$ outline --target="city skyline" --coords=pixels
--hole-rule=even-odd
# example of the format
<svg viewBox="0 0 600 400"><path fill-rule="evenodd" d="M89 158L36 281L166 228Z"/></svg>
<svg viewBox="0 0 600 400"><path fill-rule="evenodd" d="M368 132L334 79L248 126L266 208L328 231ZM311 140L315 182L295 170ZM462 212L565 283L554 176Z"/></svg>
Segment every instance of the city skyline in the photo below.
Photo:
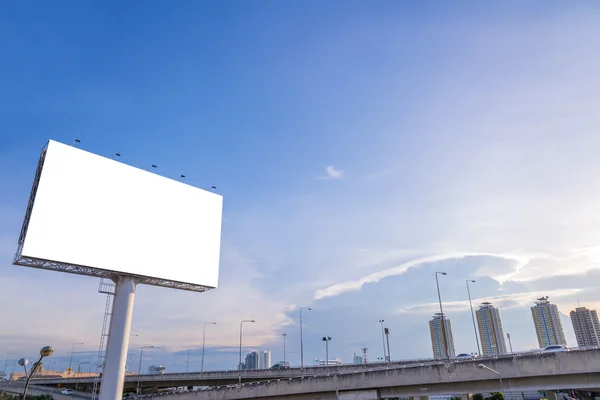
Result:
<svg viewBox="0 0 600 400"><path fill-rule="evenodd" d="M245 353L244 357L244 361L241 366L242 369L268 369L272 365L271 358L271 350L252 350ZM483 355L488 355L508 353L505 341L504 344L504 351L500 350L500 353L494 353L486 352L486 343L484 339L481 335L482 331L485 332L483 328L485 324L480 325L480 321L484 321L489 317L491 322L490 315L494 315L499 319L500 310L495 307L489 302L483 302L479 309L476 311L477 315L477 322L479 337L482 343ZM579 316L585 324L593 324L593 320L597 322L597 313L596 310L592 309L591 310L580 306L571 312L571 320L574 322L572 326L577 335L576 323L572 316L577 312L586 314L584 317ZM451 323L450 319L445 316L444 319L448 328L448 331L451 336L449 341L450 345L450 356L453 357L457 354L452 355L453 350L454 342ZM441 321L440 314L436 313L430 323L430 334L441 327L440 323ZM358 359L362 364L363 356L353 353L351 362L343 362L346 364L351 363L355 364ZM551 310L554 304L549 303L547 297L537 299L536 303L549 305ZM437 350L438 356L433 355L433 358L445 358L445 356L439 356L441 354L445 354L443 346L441 343L441 350ZM330 356L330 360L343 360L345 357ZM7 366L6 373L9 374L12 370L7 360ZM85 360L94 360L94 357L84 357ZM16 365L16 359L10 359L12 364ZM144 367L144 373L147 372L150 365ZM441 340L441 333L438 338L436 334L436 344L438 339ZM376 362L382 362L381 357L378 357ZM56 366L57 361L55 360L50 361ZM136 356L134 354L131 359L135 360ZM320 357L315 357L314 360L320 360ZM432 338L432 346L434 346L433 335ZM263 368L265 364L270 366L266 368ZM589 321L585 320L585 318L592 319ZM91 354L94 352L86 352L85 353ZM192 362L197 364L198 360ZM374 359L368 362L375 362ZM589 344L584 344L584 346L589 346ZM532 309L536 307L538 304L535 305ZM499 346L502 350L502 345ZM173 364L176 365L183 365L181 364ZM195 350L198 352L199 348ZM596 319L594 320L594 314ZM292 364L293 367L296 364ZM494 328L489 331L491 332Z"/></svg>
<svg viewBox="0 0 600 400"><path fill-rule="evenodd" d="M143 353L142 368L161 362L171 371L185 371L189 347L189 370L200 370L204 343L204 370L229 369L239 363L239 321L257 320L244 326L242 351L271 349L273 360L284 360L282 333L286 333L286 362L300 364L300 307L303 311L303 358L306 363L325 358L324 336L332 337L329 353L351 363L353 353L368 347L370 361L382 354L381 318L388 329L392 359L428 357L433 352L426 322L439 309L435 271L448 273L438 278L444 311L452 322L456 353L477 352L465 282L469 278L473 305L488 301L501 310L504 332L510 332L514 350L539 349L530 309L537 298L548 295L557 306L568 344L577 343L568 315L579 300L590 309L600 309L600 218L595 210L600 196L598 114L600 107L599 57L595 44L600 41L600 4L577 2L428 3L383 1L378 3L333 0L324 4L249 2L233 8L213 1L166 4L76 2L69 7L11 2L1 13L3 35L1 87L0 186L0 302L4 304L0 354L11 370L15 357L34 360L41 345L53 345L57 369L67 368L73 343L77 343L72 363L93 360L98 351L105 305L97 279L12 266L41 148L51 139L109 158L119 154L118 161L156 174L202 188L215 188L224 199L219 288L199 294L141 285L137 287L128 365L137 371L140 346L154 345Z"/></svg>

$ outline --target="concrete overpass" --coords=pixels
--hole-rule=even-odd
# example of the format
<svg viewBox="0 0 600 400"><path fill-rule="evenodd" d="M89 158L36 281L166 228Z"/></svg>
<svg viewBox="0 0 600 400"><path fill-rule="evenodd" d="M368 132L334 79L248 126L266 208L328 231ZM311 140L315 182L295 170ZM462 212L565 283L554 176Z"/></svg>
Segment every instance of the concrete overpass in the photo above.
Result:
<svg viewBox="0 0 600 400"><path fill-rule="evenodd" d="M141 375L125 376L125 390L134 390L139 382L141 387L161 388L183 386L217 386L237 384L239 379L240 372L236 370L229 371L209 371L203 372ZM292 378L309 375L336 374L368 370L379 368L386 368L410 365L426 365L432 363L439 363L439 360L429 359L418 359L416 360L407 360L389 363L383 363L360 365L346 365L323 367L292 368L283 370L255 370L241 371L242 382L252 382ZM74 388L76 384L80 389L91 389L95 377L73 378L46 378L40 376L31 380L39 385L58 386L65 388Z"/></svg>
<svg viewBox="0 0 600 400"><path fill-rule="evenodd" d="M600 392L600 349L552 353L545 353L489 359L458 361L450 363L432 363L428 365L399 366L354 372L344 372L326 375L317 375L224 386L201 391L175 394L147 395L139 397L144 399L203 400L236 400L241 399L276 400L321 400L344 399L376 400L406 397L426 397L430 395L463 394L500 391L500 384L497 376L487 370L478 368L477 364L482 363L499 372L503 379L505 392L539 390L563 390L567 389L583 391Z"/></svg>

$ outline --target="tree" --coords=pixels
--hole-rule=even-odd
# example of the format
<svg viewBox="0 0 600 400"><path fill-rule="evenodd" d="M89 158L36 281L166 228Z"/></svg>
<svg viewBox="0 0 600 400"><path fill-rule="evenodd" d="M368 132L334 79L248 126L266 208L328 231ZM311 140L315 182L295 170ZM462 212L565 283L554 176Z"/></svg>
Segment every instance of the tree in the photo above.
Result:
<svg viewBox="0 0 600 400"><path fill-rule="evenodd" d="M475 393L474 395L473 393L472 400L484 400L484 396L480 393Z"/></svg>
<svg viewBox="0 0 600 400"><path fill-rule="evenodd" d="M490 397L488 397L484 400L504 400L504 397L502 393L496 392L492 392Z"/></svg>

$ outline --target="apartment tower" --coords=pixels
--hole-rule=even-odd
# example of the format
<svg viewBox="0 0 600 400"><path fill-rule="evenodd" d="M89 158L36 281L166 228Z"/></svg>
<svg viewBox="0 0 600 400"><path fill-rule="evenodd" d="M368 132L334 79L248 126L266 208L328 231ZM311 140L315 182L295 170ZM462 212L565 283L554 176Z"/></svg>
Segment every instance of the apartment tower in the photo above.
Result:
<svg viewBox="0 0 600 400"><path fill-rule="evenodd" d="M579 347L594 346L600 346L600 326L597 311L588 309L585 307L579 307L570 312L570 316L578 345Z"/></svg>
<svg viewBox="0 0 600 400"><path fill-rule="evenodd" d="M541 349L552 345L566 345L566 341L559 313L556 305L549 302L548 295L544 297L538 298L531 310L539 345Z"/></svg>
<svg viewBox="0 0 600 400"><path fill-rule="evenodd" d="M501 319L499 310L490 303L485 301L476 312L476 316L483 355L487 356L507 353L506 344Z"/></svg>
<svg viewBox="0 0 600 400"><path fill-rule="evenodd" d="M434 358L439 359L443 359L448 357L455 357L455 351L452 330L451 322L447 317L442 318L442 314L436 313L429 322L431 339ZM442 321L443 319L445 329L442 329ZM446 340L444 340L444 330L446 335ZM448 347L448 354L446 351L446 343Z"/></svg>

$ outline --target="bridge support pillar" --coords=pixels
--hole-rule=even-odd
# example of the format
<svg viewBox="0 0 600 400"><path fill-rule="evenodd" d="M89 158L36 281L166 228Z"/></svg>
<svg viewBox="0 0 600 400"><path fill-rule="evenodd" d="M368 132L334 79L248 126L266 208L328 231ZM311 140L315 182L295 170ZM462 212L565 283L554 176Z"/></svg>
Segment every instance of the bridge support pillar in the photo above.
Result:
<svg viewBox="0 0 600 400"><path fill-rule="evenodd" d="M555 392L550 390L547 390L546 392L546 396L547 400L557 400L558 398Z"/></svg>

